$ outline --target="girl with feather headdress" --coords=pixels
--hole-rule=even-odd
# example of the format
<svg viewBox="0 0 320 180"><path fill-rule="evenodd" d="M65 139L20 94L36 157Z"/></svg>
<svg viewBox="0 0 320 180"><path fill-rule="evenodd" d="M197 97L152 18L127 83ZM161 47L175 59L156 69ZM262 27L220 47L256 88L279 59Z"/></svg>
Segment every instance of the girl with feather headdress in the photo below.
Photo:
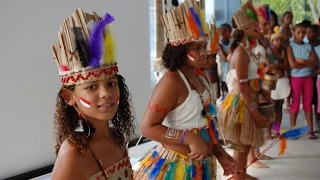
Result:
<svg viewBox="0 0 320 180"><path fill-rule="evenodd" d="M155 88L144 116L141 125L141 129L142 135L160 143L154 148L134 166L134 179L143 180L147 179L156 180L167 180L216 179L216 159L223 166L225 176L235 173L237 169L236 163L233 159L224 149L219 143L218 123L216 119L216 111L207 77L202 70L206 64L208 29L205 19L203 10L200 8L195 0L186 0L176 7L161 17L169 40L164 50L162 57L163 63L167 71L157 84Z"/></svg>
<svg viewBox="0 0 320 180"><path fill-rule="evenodd" d="M95 13L92 14L83 12L82 9L76 9L70 17L66 18L60 28L58 35L59 43L52 46L53 55L59 70L59 76L63 85L57 95L57 100L55 116L56 140L56 151L57 157L51 178L54 180L79 179L108 179L112 180L125 179L132 179L132 170L125 145L128 138L133 132L134 128L131 110L131 96L126 85L123 77L118 74L118 68L115 58L115 50L114 41L111 32L111 23L115 20L110 14L100 17Z"/></svg>
<svg viewBox="0 0 320 180"><path fill-rule="evenodd" d="M218 118L224 135L227 142L229 142L234 150L234 157L239 167L245 167L247 164L248 155L251 150L263 145L265 141L264 137L263 128L267 127L271 120L267 117L263 115L258 111L259 97L262 95L260 85L260 77L258 73L258 68L259 62L256 56L249 47L251 47L247 38L255 39L259 38L261 35L258 25L258 16L251 0L249 0L241 5L240 9L233 15L233 25L235 29L232 34L232 41L230 47L230 57L232 69L228 72L227 79L228 87L230 87L229 92L219 107ZM245 170L234 179L243 180L247 178L254 178L247 175Z"/></svg>

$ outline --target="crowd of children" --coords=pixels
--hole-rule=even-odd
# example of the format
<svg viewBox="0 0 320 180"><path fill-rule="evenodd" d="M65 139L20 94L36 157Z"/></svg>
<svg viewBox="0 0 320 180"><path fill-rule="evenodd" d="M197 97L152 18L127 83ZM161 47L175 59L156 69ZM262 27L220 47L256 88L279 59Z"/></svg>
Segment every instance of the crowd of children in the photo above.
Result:
<svg viewBox="0 0 320 180"><path fill-rule="evenodd" d="M320 92L320 80L318 80L320 70L318 70L318 61L320 53L319 26L306 20L302 21L301 23L293 24L293 16L292 12L288 11L284 13L281 19L281 27L279 24L277 14L271 9L269 19L263 18L259 18L259 27L261 35L258 39L247 38L248 46L255 54L259 61L259 73L261 80L266 72L277 74L279 78L277 82L276 89L271 91L270 96L275 105L275 123L270 126L266 134L266 139L272 139L272 127L280 127L282 118L283 104L286 103L284 111L290 114L290 126L295 128L296 124L297 115L300 109L300 100L302 96L303 109L305 113L305 117L309 126L309 139L318 139L313 132L320 132L320 128L319 117L320 109L317 105L318 98L317 93ZM215 84L217 79L220 80L218 85L214 86L216 94L221 97L225 96L228 91L226 77L230 70L230 59L228 59L230 39L233 30L229 24L222 24L220 27L221 32L218 52L216 58L219 73L215 73ZM312 106L314 107L315 121L315 129L313 123L313 111ZM275 135L280 135L274 129ZM211 72L209 68L206 72Z"/></svg>

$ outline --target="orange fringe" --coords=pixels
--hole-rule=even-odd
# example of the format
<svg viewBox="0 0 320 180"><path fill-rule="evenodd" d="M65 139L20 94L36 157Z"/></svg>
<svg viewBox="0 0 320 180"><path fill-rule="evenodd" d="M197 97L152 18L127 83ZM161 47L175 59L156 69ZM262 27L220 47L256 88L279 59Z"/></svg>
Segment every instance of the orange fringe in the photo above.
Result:
<svg viewBox="0 0 320 180"><path fill-rule="evenodd" d="M280 142L279 148L280 146L279 156L283 155L287 147L286 140L285 138L282 138Z"/></svg>
<svg viewBox="0 0 320 180"><path fill-rule="evenodd" d="M202 180L202 170L200 165L198 163L196 166L196 177L193 179L198 180Z"/></svg>
<svg viewBox="0 0 320 180"><path fill-rule="evenodd" d="M218 48L219 41L220 37L220 32L221 32L219 28L214 31L216 32L214 38L212 40L211 45L210 49L211 47L211 52L215 52Z"/></svg>
<svg viewBox="0 0 320 180"><path fill-rule="evenodd" d="M194 20L193 19L192 14L189 10L187 14L187 19L189 28L191 31L193 37L197 39L200 35L200 31L197 26Z"/></svg>

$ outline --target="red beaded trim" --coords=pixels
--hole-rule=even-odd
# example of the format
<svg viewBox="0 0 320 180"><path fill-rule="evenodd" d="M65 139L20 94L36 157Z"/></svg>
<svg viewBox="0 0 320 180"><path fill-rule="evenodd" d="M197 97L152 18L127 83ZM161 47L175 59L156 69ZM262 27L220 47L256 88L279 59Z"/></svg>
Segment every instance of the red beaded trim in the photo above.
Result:
<svg viewBox="0 0 320 180"><path fill-rule="evenodd" d="M206 33L205 35L197 38L194 38L193 36L182 39L174 40L170 41L169 43L173 46L183 45L189 43L194 42L198 42L207 41L208 37L208 36Z"/></svg>
<svg viewBox="0 0 320 180"><path fill-rule="evenodd" d="M103 79L103 77L107 75L109 76L115 74L119 71L118 68L118 66L114 65L116 66L102 67L99 69L93 69L90 71L82 71L78 73L72 74L74 75L69 75L61 77L61 81L63 84L70 85L74 85L97 80Z"/></svg>

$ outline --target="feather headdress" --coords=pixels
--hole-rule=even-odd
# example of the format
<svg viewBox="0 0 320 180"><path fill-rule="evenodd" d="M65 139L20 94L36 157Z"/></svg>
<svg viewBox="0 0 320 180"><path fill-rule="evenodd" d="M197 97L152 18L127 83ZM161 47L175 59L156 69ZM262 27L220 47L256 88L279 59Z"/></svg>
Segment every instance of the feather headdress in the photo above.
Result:
<svg viewBox="0 0 320 180"><path fill-rule="evenodd" d="M252 2L252 0L248 0L246 3L242 4L240 8L238 10L233 16L233 18L238 28L240 29L248 27L253 24L258 22L258 16L256 10L253 5Z"/></svg>
<svg viewBox="0 0 320 180"><path fill-rule="evenodd" d="M115 46L111 31L111 24L115 19L108 13L101 18L96 13L90 14L82 11L82 9L76 9L73 13L73 15L65 19L60 27L60 30L58 34L58 44L52 45L51 50L52 48L53 55L59 70L59 75L63 84L68 85L75 85L98 80L106 78L118 72L118 68L115 59Z"/></svg>
<svg viewBox="0 0 320 180"><path fill-rule="evenodd" d="M178 6L162 16L161 20L165 28L166 34L168 38L171 45L176 46L192 42L202 42L207 40L208 32L204 12L199 6L196 0L186 0L178 5Z"/></svg>

